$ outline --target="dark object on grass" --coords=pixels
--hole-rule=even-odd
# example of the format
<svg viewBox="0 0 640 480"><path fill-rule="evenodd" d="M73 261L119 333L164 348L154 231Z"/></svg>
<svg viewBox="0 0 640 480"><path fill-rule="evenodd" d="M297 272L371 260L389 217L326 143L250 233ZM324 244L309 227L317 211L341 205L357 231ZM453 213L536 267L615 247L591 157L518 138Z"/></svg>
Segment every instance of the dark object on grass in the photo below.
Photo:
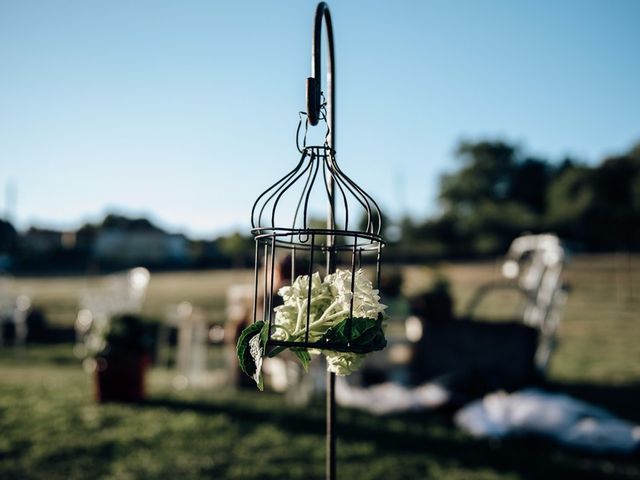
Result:
<svg viewBox="0 0 640 480"><path fill-rule="evenodd" d="M442 384L456 396L465 399L475 398L496 390L504 389L510 391L535 383L539 379L534 360L538 343L538 330L519 321L503 322L491 322L484 319L456 319L453 312L453 304L446 281L440 280L432 290L412 299L412 313L420 319L422 324L422 335L415 345L410 367L411 383L418 384L434 380Z"/></svg>
<svg viewBox="0 0 640 480"><path fill-rule="evenodd" d="M15 325L10 316L0 318L0 329L3 329L0 333L0 338L3 341L15 342L16 330Z"/></svg>
<svg viewBox="0 0 640 480"><path fill-rule="evenodd" d="M447 322L428 320L423 322L423 336L416 346L411 370L415 384L437 379L453 392L469 398L481 396L488 392L502 389L511 391L533 383L538 379L534 361L538 340L538 331L519 322L490 322L463 320Z"/></svg>
<svg viewBox="0 0 640 480"><path fill-rule="evenodd" d="M47 321L46 315L43 310L33 307L26 317L27 331L27 342L43 342L47 340L47 335L49 328Z"/></svg>
<svg viewBox="0 0 640 480"><path fill-rule="evenodd" d="M76 340L76 334L74 328L52 326L48 321L45 311L37 307L30 310L26 317L27 333L27 343L32 344L49 344L72 343Z"/></svg>
<svg viewBox="0 0 640 480"><path fill-rule="evenodd" d="M429 321L444 322L454 320L454 315L453 311L454 307L453 300L449 292L448 284L444 280L439 280L430 291L418 295L412 298L410 302L410 310L413 315L424 321Z"/></svg>
<svg viewBox="0 0 640 480"><path fill-rule="evenodd" d="M105 346L96 356L95 381L97 401L102 402L114 401L123 402L139 402L145 399L145 373L150 360L150 354L153 344L153 337L150 332L150 328L137 315L126 314L112 317L108 333L105 336Z"/></svg>
<svg viewBox="0 0 640 480"><path fill-rule="evenodd" d="M399 297L402 293L403 278L401 269L391 269L382 274L381 272L379 289L381 296L386 297L395 298Z"/></svg>
<svg viewBox="0 0 640 480"><path fill-rule="evenodd" d="M95 373L95 394L97 402L115 402L136 403L145 400L145 381L146 371L149 361L149 355L132 355L128 356L111 356L107 358L98 358Z"/></svg>

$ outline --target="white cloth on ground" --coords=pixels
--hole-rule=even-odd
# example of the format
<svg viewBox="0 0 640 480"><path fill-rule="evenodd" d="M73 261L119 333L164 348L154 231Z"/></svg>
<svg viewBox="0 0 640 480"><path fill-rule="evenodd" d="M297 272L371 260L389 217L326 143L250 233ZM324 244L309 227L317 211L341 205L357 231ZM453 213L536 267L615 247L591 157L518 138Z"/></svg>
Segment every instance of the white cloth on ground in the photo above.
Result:
<svg viewBox="0 0 640 480"><path fill-rule="evenodd" d="M472 435L479 437L501 438L522 435L535 435L547 437L565 445L594 452L629 453L640 448L640 427L631 423L620 419L603 409L563 394L548 393L537 389L528 389L510 394L503 392L492 393L467 405L456 413L455 421L458 426Z"/></svg>
<svg viewBox="0 0 640 480"><path fill-rule="evenodd" d="M336 381L336 402L342 406L362 409L376 415L381 415L436 408L448 402L449 398L449 392L438 384L429 383L413 388L408 388L396 383L388 382L366 388L350 386L344 378L337 376Z"/></svg>

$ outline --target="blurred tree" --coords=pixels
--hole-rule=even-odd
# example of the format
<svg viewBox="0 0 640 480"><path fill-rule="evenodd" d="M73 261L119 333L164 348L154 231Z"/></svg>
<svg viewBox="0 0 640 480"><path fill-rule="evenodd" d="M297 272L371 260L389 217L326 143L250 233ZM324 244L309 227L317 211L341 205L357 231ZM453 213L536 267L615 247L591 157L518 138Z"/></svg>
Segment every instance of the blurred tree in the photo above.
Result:
<svg viewBox="0 0 640 480"><path fill-rule="evenodd" d="M232 267L237 268L247 267L252 265L254 261L254 257L255 243L252 237L242 235L236 232L236 233L226 236L219 237L214 242L215 246L221 254L228 258Z"/></svg>
<svg viewBox="0 0 640 480"><path fill-rule="evenodd" d="M478 142L478 143L462 142L456 150L456 156L463 166L456 173L444 175L441 180L440 193L441 200L448 211L455 210L462 212L472 211L476 202L481 201L501 202L507 199L510 191L510 180L517 162L517 149L502 142Z"/></svg>
<svg viewBox="0 0 640 480"><path fill-rule="evenodd" d="M113 214L108 214L104 219L101 225L101 229L114 229L130 231L151 231L164 232L163 230L155 225L149 220L146 218L129 218L121 215Z"/></svg>
<svg viewBox="0 0 640 480"><path fill-rule="evenodd" d="M546 206L546 193L554 172L548 162L544 160L533 158L526 158L516 165L509 180L509 187L508 198L512 201L525 206L539 216L544 213Z"/></svg>
<svg viewBox="0 0 640 480"><path fill-rule="evenodd" d="M640 156L634 156L634 149L627 154L606 159L595 171L593 177L596 200L590 210L587 218L588 234L587 240L600 249L640 249L640 210L636 201L640 195L638 188L640 184Z"/></svg>
<svg viewBox="0 0 640 480"><path fill-rule="evenodd" d="M18 233L10 222L2 219L0 219L0 254L13 254L16 248L18 239Z"/></svg>
<svg viewBox="0 0 640 480"><path fill-rule="evenodd" d="M542 220L546 207L546 192L554 171L546 160L523 156L517 147L501 142L482 141L477 143L462 142L456 151L457 158L462 164L461 169L454 173L442 176L440 196L443 212L440 218L425 225L430 233L440 237L448 252L455 255L482 254L493 254L504 251L514 237L525 231L538 231L542 226Z"/></svg>
<svg viewBox="0 0 640 480"><path fill-rule="evenodd" d="M0 271L12 269L14 262L14 256L16 253L18 246L18 241L19 237L17 232L11 223L0 218Z"/></svg>
<svg viewBox="0 0 640 480"><path fill-rule="evenodd" d="M380 212L381 228L381 234L386 240L387 236L387 229L392 226L396 224L393 220L382 211ZM366 230L369 221L370 221L365 211L363 212L357 224L357 229L364 231ZM374 221L373 217L371 221ZM373 211L371 215L373 216Z"/></svg>
<svg viewBox="0 0 640 480"><path fill-rule="evenodd" d="M587 166L571 164L564 166L548 188L547 195L547 201L548 207L546 217L546 225L549 230L555 232L562 237L579 242L584 239L585 231L584 219L596 200L592 182L593 171Z"/></svg>
<svg viewBox="0 0 640 480"><path fill-rule="evenodd" d="M401 224L403 249L413 258L423 255L438 256L459 256L489 255L504 252L513 238L525 232L553 231L588 250L640 250L640 143L626 153L605 159L598 167L590 167L567 158L555 166L543 159L526 156L515 146L502 142L475 142L462 142L455 152L461 166L458 171L442 176L440 187L441 215L419 223L406 218Z"/></svg>
<svg viewBox="0 0 640 480"><path fill-rule="evenodd" d="M640 144L625 154L605 159L601 165L595 168L577 165L571 165L564 168L550 186L547 196L548 207L546 220L548 227L566 238L580 243L590 250L606 251L619 250L640 250Z"/></svg>

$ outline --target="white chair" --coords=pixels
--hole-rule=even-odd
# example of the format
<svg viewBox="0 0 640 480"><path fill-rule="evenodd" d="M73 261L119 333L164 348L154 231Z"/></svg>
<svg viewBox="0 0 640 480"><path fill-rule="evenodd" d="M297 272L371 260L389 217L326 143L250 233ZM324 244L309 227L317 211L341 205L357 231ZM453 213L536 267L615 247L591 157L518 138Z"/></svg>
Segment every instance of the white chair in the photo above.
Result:
<svg viewBox="0 0 640 480"><path fill-rule="evenodd" d="M76 351L79 356L84 356L86 341L92 341L88 336L91 329L109 329L109 318L115 315L127 313L139 313L142 309L150 278L150 273L146 268L137 267L127 271L108 275L101 279L97 285L89 286L83 291L79 300L79 309L75 323L76 337ZM96 338L102 336L97 334Z"/></svg>
<svg viewBox="0 0 640 480"><path fill-rule="evenodd" d="M121 313L138 313L142 308L150 278L150 273L146 268L137 267L127 271L105 276L97 286L87 287L82 294L79 302L81 309L87 309L95 315L101 315L110 316Z"/></svg>
<svg viewBox="0 0 640 480"><path fill-rule="evenodd" d="M28 332L27 319L31 306L31 300L29 296L25 294L16 294L13 290L13 286L10 278L4 276L0 278L0 346L3 346L5 341L4 336L4 328L5 324L13 324L15 333L14 336L14 345L17 347L23 347L26 343Z"/></svg>
<svg viewBox="0 0 640 480"><path fill-rule="evenodd" d="M535 357L536 368L543 373L546 369L555 343L555 335L567 297L567 289L563 281L562 275L566 260L565 250L557 236L552 234L540 234L536 235L525 235L514 239L506 255L502 267L502 275L505 280L490 283L481 287L467 305L465 317L472 318L479 304L492 291L505 288L515 289L522 294L524 300L517 315L521 318L523 323L538 330L540 335Z"/></svg>
<svg viewBox="0 0 640 480"><path fill-rule="evenodd" d="M176 368L177 374L174 380L174 386L180 390L189 386L205 386L209 381L207 369L208 339L208 331L203 312L187 301L169 307L165 319L164 338L168 337L166 326L177 328Z"/></svg>

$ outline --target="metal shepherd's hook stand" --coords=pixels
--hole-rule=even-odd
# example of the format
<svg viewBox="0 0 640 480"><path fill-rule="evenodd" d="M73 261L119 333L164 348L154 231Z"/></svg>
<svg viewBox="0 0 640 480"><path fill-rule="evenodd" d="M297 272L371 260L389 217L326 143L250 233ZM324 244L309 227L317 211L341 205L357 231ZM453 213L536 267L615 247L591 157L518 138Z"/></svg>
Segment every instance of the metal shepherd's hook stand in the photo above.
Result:
<svg viewBox="0 0 640 480"><path fill-rule="evenodd" d="M331 17L328 5L324 2L320 2L317 7L315 15L312 42L312 54L311 77L307 78L306 87L307 111L309 122L313 125L317 125L320 118L322 99L320 69L321 71L321 44L322 22L324 18L329 51L327 66L327 113L328 135L326 139L327 146L334 151L336 146L335 104L335 65L333 31ZM327 372L326 413L326 479L335 480L336 476L336 446L335 413L336 409L335 396L335 373ZM329 210L327 218L327 229L332 231L335 227L334 208L334 184L333 179L329 177L327 186L330 200ZM326 256L327 273L335 273L335 252L328 247ZM326 243L330 247L334 242L333 237L329 236Z"/></svg>

